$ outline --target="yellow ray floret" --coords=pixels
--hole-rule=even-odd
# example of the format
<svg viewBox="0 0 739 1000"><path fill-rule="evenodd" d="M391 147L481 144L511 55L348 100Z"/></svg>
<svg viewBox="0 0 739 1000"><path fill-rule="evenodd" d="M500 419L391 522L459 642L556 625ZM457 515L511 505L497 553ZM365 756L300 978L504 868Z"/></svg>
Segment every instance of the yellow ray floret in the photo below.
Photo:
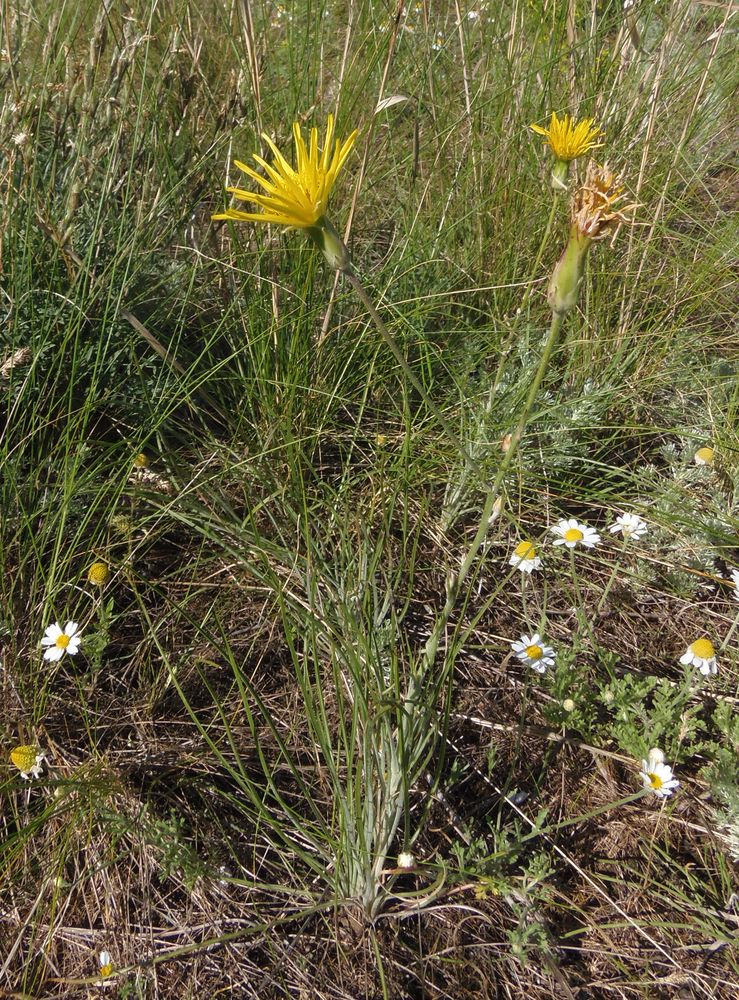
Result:
<svg viewBox="0 0 739 1000"><path fill-rule="evenodd" d="M567 162L583 155L593 148L597 148L604 145L598 141L604 134L592 118L583 120L577 123L567 114L560 120L553 111L549 128L545 128L533 123L530 128L538 134L545 136L550 147L556 159Z"/></svg>
<svg viewBox="0 0 739 1000"><path fill-rule="evenodd" d="M238 199L258 205L262 212L250 212L229 208L225 212L213 215L214 219L266 222L289 227L308 229L315 227L325 215L329 198L337 177L351 150L358 134L357 129L342 143L334 139L334 118L328 115L326 137L320 154L318 147L318 130L311 128L309 144L305 143L299 123L292 124L297 165L291 166L269 137L262 135L274 155L271 165L256 154L253 158L264 174L237 160L235 165L264 190L258 193L235 187L226 189Z"/></svg>

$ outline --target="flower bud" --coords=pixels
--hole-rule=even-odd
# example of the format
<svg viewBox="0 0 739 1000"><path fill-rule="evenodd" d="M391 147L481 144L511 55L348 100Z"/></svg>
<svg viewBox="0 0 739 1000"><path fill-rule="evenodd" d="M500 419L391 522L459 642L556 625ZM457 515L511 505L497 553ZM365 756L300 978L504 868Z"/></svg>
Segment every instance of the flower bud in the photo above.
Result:
<svg viewBox="0 0 739 1000"><path fill-rule="evenodd" d="M551 171L551 182L552 188L556 191L564 191L568 190L569 161L557 159Z"/></svg>
<svg viewBox="0 0 739 1000"><path fill-rule="evenodd" d="M573 225L570 230L570 237L567 245L551 276L548 291L548 301L551 308L555 313L566 314L576 306L578 299L580 285L583 277L585 261L591 240L578 231L577 227Z"/></svg>
<svg viewBox="0 0 739 1000"><path fill-rule="evenodd" d="M330 267L340 271L347 271L351 265L351 259L348 249L337 231L324 216L318 223L307 230L314 242L323 253Z"/></svg>

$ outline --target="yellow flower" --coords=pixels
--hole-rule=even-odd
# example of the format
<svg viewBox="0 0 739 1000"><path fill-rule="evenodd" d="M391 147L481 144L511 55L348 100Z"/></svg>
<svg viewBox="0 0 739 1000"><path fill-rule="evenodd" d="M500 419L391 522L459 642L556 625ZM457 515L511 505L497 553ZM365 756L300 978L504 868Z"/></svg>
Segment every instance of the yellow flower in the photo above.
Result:
<svg viewBox="0 0 739 1000"><path fill-rule="evenodd" d="M714 458L714 448L707 446L703 446L697 450L694 456L694 461L696 465L704 466L705 465L712 465Z"/></svg>
<svg viewBox="0 0 739 1000"><path fill-rule="evenodd" d="M305 143L299 123L293 123L293 133L297 163L295 169L290 165L270 138L263 134L263 138L272 151L274 158L272 165L254 153L253 160L266 172L266 177L242 162L236 161L236 166L259 185L264 193L256 193L236 187L226 189L241 201L253 202L261 208L262 212L249 212L231 208L212 217L216 219L264 222L295 228L309 229L320 227L325 215L329 198L337 177L351 150L358 134L357 129L341 144L338 139L331 147L334 136L334 118L329 114L325 142L319 156L317 128L311 129L309 147Z"/></svg>
<svg viewBox="0 0 739 1000"><path fill-rule="evenodd" d="M533 123L530 128L538 134L545 136L548 144L557 160L568 162L585 154L594 148L604 145L597 141L604 134L592 118L584 119L577 123L567 114L560 120L553 111L549 128L545 128Z"/></svg>
<svg viewBox="0 0 739 1000"><path fill-rule="evenodd" d="M147 455L143 452L136 455L133 460L133 464L135 468L146 468L149 464L149 460Z"/></svg>
<svg viewBox="0 0 739 1000"><path fill-rule="evenodd" d="M107 581L109 577L109 569L105 562L99 561L95 561L89 568L87 574L87 580L91 583L102 587Z"/></svg>

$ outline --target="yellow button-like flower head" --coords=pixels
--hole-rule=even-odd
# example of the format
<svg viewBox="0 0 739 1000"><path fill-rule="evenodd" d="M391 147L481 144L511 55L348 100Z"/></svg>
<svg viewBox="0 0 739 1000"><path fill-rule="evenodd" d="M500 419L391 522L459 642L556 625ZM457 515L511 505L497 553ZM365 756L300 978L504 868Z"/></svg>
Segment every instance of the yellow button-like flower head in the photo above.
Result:
<svg viewBox="0 0 739 1000"><path fill-rule="evenodd" d="M293 125L296 165L292 167L269 137L262 135L272 151L274 158L271 164L255 154L252 158L264 172L265 176L242 162L236 160L236 166L259 185L263 190L259 193L232 186L226 189L239 200L253 203L262 208L261 212L248 212L232 208L213 216L214 219L265 222L294 228L311 229L320 225L325 215L330 195L338 175L352 149L358 133L357 129L342 143L334 139L334 116L328 115L325 143L319 154L317 128L311 129L309 144L305 143L299 123Z"/></svg>
<svg viewBox="0 0 739 1000"><path fill-rule="evenodd" d="M93 584L99 586L103 586L107 581L109 577L109 569L105 562L99 561L95 561L89 568L87 574L88 581Z"/></svg>
<svg viewBox="0 0 739 1000"><path fill-rule="evenodd" d="M556 159L565 162L573 160L602 145L598 140L602 137L603 133L592 118L576 122L567 114L560 120L553 111L549 128L545 128L534 123L529 127L538 134L544 136Z"/></svg>

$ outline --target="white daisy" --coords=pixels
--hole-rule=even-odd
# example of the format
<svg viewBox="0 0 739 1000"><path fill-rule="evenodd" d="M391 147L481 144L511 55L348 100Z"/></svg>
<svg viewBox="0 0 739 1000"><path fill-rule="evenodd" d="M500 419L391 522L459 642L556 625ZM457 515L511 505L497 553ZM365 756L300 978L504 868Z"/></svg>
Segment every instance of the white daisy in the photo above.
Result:
<svg viewBox="0 0 739 1000"><path fill-rule="evenodd" d="M647 524L642 518L635 514L631 513L624 513L618 517L615 521L609 528L610 533L615 534L621 533L624 539L628 540L632 539L639 540L647 533Z"/></svg>
<svg viewBox="0 0 739 1000"><path fill-rule="evenodd" d="M587 548L592 548L600 542L600 536L594 529L573 518L560 520L555 526L551 527L551 532L558 536L554 541L554 545L564 545L569 548L573 549L580 544Z"/></svg>
<svg viewBox="0 0 739 1000"><path fill-rule="evenodd" d="M518 641L511 644L511 649L519 660L526 665L530 666L539 673L544 673L548 667L554 666L556 654L553 648L542 644L542 637L536 633L531 636L522 635Z"/></svg>
<svg viewBox="0 0 739 1000"><path fill-rule="evenodd" d="M111 980L114 970L113 962L110 953L106 950L102 950L98 956L98 967L100 980L97 985L101 990L106 990L115 984L115 980Z"/></svg>
<svg viewBox="0 0 739 1000"><path fill-rule="evenodd" d="M65 652L74 655L78 652L81 639L78 622L68 621L63 630L57 622L47 628L41 641L41 645L47 647L44 656L44 660L55 661L61 659Z"/></svg>
<svg viewBox="0 0 739 1000"><path fill-rule="evenodd" d="M640 773L644 786L651 789L657 797L664 798L670 796L680 783L674 778L671 767L664 763L664 754L658 748L654 748L649 751L648 757L642 761L642 769Z"/></svg>
<svg viewBox="0 0 739 1000"><path fill-rule="evenodd" d="M692 665L698 668L702 675L717 674L717 663L714 645L709 639L702 637L690 644L686 651L680 658L679 662L684 665Z"/></svg>
<svg viewBox="0 0 739 1000"><path fill-rule="evenodd" d="M736 568L731 571L730 576L734 588L733 592L733 596L734 600L739 601L739 568Z"/></svg>
<svg viewBox="0 0 739 1000"><path fill-rule="evenodd" d="M534 546L529 540L519 542L509 560L509 565L519 569L521 572L529 574L541 567L541 560Z"/></svg>
<svg viewBox="0 0 739 1000"><path fill-rule="evenodd" d="M30 780L31 777L36 778L40 777L43 763L45 759L45 754L37 747L33 745L21 745L14 748L10 753L10 759L14 766L20 771L21 777L25 780Z"/></svg>

